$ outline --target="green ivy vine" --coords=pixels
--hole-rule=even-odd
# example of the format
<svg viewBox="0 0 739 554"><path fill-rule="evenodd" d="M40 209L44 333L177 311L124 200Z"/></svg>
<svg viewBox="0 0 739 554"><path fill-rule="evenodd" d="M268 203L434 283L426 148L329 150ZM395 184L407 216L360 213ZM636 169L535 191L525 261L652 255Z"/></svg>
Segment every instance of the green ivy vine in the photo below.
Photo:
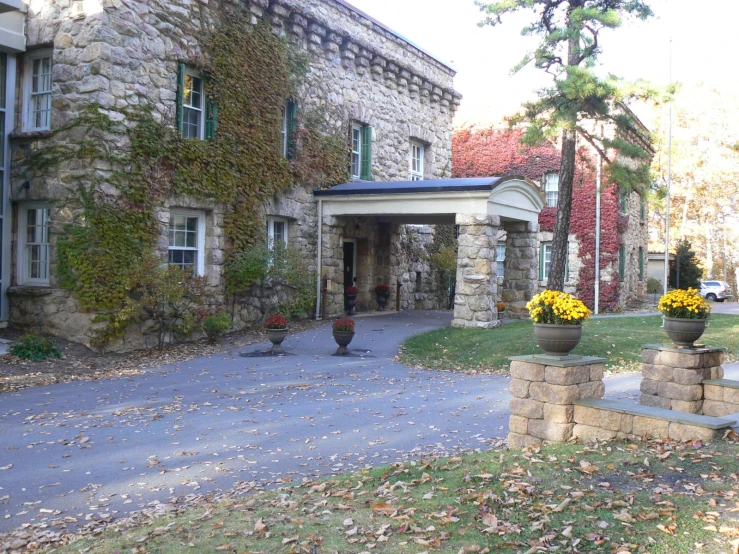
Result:
<svg viewBox="0 0 739 554"><path fill-rule="evenodd" d="M287 161L280 150L281 107L287 98L296 99L308 69L309 57L272 33L266 22L251 26L247 17L231 13L203 43L204 60L200 69L207 75L206 92L219 106L219 128L213 140L181 139L171 122L157 121L149 105L123 110L106 110L91 104L81 115L53 132L53 143L31 151L22 167L27 179L54 176L72 184L63 205L75 214L57 238L58 257L57 274L60 286L75 291L84 309L98 314L97 321L108 323L98 327L97 342L101 345L124 334L125 328L116 316L125 304L127 275L146 254L154 249L161 229L154 210L167 198L182 194L227 205L224 228L231 259L264 238L263 222L259 216L263 200L300 182L327 187L347 180L348 141L346 127L329 126L327 112L316 109L300 114L296 160Z"/></svg>

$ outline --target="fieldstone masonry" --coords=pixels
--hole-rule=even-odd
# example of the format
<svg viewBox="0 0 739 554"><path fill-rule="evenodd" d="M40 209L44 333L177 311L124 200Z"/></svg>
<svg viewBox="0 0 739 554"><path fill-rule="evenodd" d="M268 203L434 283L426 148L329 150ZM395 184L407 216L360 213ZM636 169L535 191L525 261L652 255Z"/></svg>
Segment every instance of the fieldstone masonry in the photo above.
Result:
<svg viewBox="0 0 739 554"><path fill-rule="evenodd" d="M704 414L704 381L712 379L722 379L724 371L722 367L723 349L713 347L688 349L675 347L671 345L655 345L645 345L642 354L643 360L640 404L654 407L695 414Z"/></svg>
<svg viewBox="0 0 739 554"><path fill-rule="evenodd" d="M497 291L497 276L496 255L497 238L500 222L498 216L486 214L458 214L455 221L459 227L457 265L456 294L452 327L490 329L500 325L497 315L496 295Z"/></svg>
<svg viewBox="0 0 739 554"><path fill-rule="evenodd" d="M538 253L538 224L529 222L506 222L504 226L506 233L506 254L501 299L506 305L506 317L513 319L527 319L529 315L526 305L536 293L537 287L539 258Z"/></svg>
<svg viewBox="0 0 739 554"><path fill-rule="evenodd" d="M533 356L512 356L510 369L512 377L510 388L511 396L508 444L509 448L521 448L540 444L544 441L565 442L572 438L575 425L575 401L592 398L601 398L606 390L603 381L603 359L590 357L571 357L566 360Z"/></svg>

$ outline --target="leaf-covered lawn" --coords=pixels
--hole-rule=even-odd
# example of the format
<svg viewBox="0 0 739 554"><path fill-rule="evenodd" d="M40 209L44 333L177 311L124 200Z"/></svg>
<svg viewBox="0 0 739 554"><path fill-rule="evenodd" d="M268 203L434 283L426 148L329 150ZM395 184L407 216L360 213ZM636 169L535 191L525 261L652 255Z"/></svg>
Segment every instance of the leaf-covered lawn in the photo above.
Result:
<svg viewBox="0 0 739 554"><path fill-rule="evenodd" d="M406 339L401 348L400 359L403 363L416 367L447 370L492 372L507 371L509 364L507 357L539 352L534 343L532 322L528 321L517 321L492 330L474 330L450 328L439 329ZM630 371L639 369L637 364L641 362L641 348L643 344L669 342L661 327L662 316L614 317L592 319L584 324L582 341L572 353L607 358L606 369L613 371ZM727 360L736 360L739 354L739 315L713 314L701 342L728 348Z"/></svg>
<svg viewBox="0 0 739 554"><path fill-rule="evenodd" d="M517 552L531 554L545 552L670 553L737 553L739 497L739 447L734 443L722 443L707 447L697 443L638 443L616 442L593 447L554 445L539 451L494 451L461 457L430 460L366 471L333 479L307 482L294 487L232 499L218 504L204 503L181 516L156 520L147 526L106 531L99 537L82 539L55 552L162 554L198 553L329 554L381 553L385 554Z"/></svg>

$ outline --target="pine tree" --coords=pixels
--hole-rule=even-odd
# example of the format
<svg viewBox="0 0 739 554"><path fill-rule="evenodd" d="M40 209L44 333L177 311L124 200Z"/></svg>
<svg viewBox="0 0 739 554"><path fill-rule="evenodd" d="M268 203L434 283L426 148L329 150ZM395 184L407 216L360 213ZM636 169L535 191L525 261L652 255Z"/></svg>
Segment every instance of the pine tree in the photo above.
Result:
<svg viewBox="0 0 739 554"><path fill-rule="evenodd" d="M679 241L676 246L676 261L670 264L669 285L672 287L681 289L696 288L700 288L700 281L703 271L693 250L690 241L684 239Z"/></svg>
<svg viewBox="0 0 739 554"><path fill-rule="evenodd" d="M626 15L645 20L654 14L644 0L500 0L491 3L475 0L486 18L479 25L500 25L502 16L522 10L533 11L533 21L522 30L522 34L540 37L541 41L535 51L527 54L513 72L531 64L553 76L553 85L539 92L539 100L525 103L522 112L509 120L512 125L525 124L524 143L537 144L548 138L560 136L562 153L559 175L559 197L553 237L551 263L547 289L563 290L564 285L576 155L578 138L591 145L607 164L606 171L611 180L626 190L636 190L642 194L650 179L649 172L650 154L632 138L644 135L644 129L626 105L629 100L655 98L657 93L642 82L626 85L613 75L602 77L596 74L595 65L601 51L599 39L602 30L618 28Z"/></svg>

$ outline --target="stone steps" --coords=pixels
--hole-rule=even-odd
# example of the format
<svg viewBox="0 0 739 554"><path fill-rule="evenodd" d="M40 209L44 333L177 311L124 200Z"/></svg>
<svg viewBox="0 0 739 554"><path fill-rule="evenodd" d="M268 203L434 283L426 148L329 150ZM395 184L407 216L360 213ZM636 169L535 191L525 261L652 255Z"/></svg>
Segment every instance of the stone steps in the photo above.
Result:
<svg viewBox="0 0 739 554"><path fill-rule="evenodd" d="M721 438L726 430L736 425L736 420L687 413L618 401L591 398L573 401L575 426L572 434L584 441L639 437L646 435L660 439L671 439L679 441L694 440L712 441Z"/></svg>

